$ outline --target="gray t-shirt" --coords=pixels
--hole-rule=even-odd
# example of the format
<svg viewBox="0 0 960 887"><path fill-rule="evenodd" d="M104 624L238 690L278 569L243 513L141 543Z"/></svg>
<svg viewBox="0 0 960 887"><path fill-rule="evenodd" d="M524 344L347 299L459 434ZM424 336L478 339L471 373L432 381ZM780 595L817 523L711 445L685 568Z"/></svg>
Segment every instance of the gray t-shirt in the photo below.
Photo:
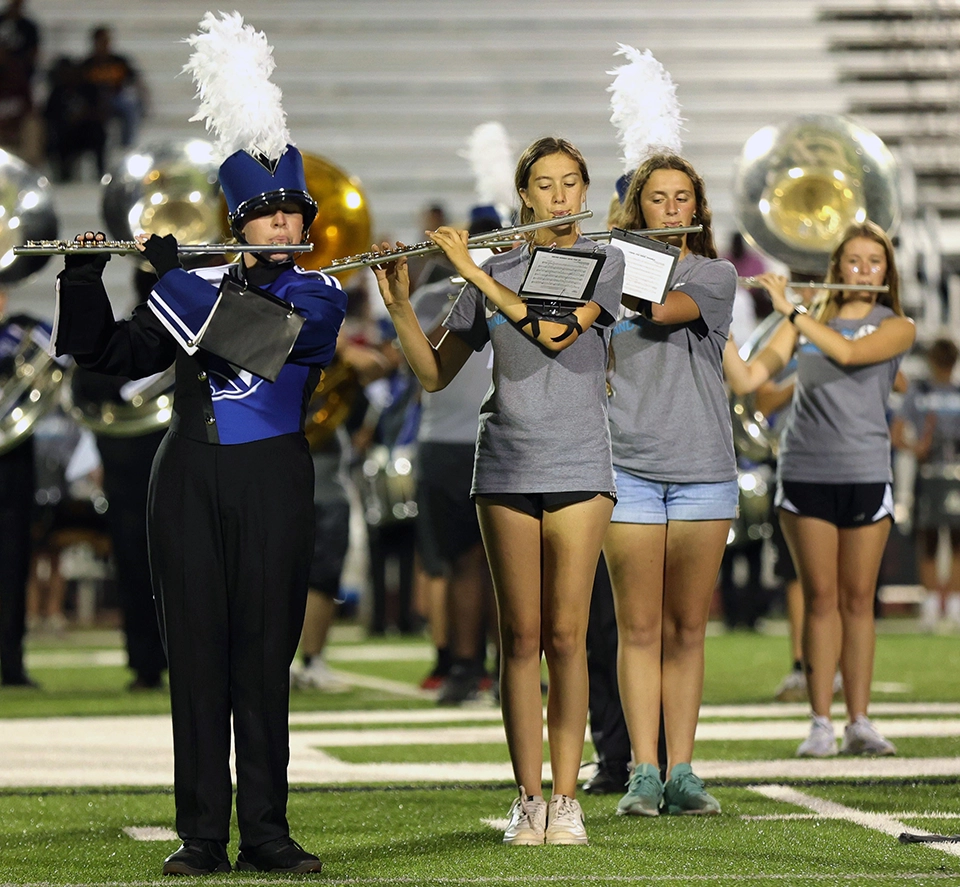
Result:
<svg viewBox="0 0 960 887"><path fill-rule="evenodd" d="M448 386L437 392L423 392L421 396L421 414L417 438L419 442L475 444L477 437L479 410L491 387L491 347L489 342L482 350L473 354ZM462 284L453 284L447 279L420 288L411 295L411 302L423 329L429 333L443 322L451 310L454 299L462 288Z"/></svg>
<svg viewBox="0 0 960 887"><path fill-rule="evenodd" d="M801 336L797 348L797 384L781 440L777 475L784 480L814 483L871 483L892 481L890 442L886 408L902 355L879 363L844 368L829 358L816 346ZM874 332L883 320L895 316L892 309L877 304L864 319L855 320L834 318L827 325L849 339L856 339Z"/></svg>
<svg viewBox="0 0 960 887"><path fill-rule="evenodd" d="M586 491L611 492L615 491L606 409L605 374L609 329L617 314L621 296L624 261L621 251L580 237L573 248L602 251L606 256L592 299L602 308L599 319L567 348L559 352L548 351L518 329L473 286L465 286L444 325L462 337L475 350L481 350L488 341L493 344L493 384L481 407L472 494ZM496 280L516 293L521 284L531 258L528 248L524 247L490 258L482 267Z"/></svg>
<svg viewBox="0 0 960 887"><path fill-rule="evenodd" d="M689 254L678 263L669 289L684 292L697 303L701 316L688 324L657 325L628 310L613 328L611 386L609 409L614 464L621 469L648 480L673 483L702 483L731 481L737 477L729 402L723 382L722 357L730 326L737 280L735 267L728 261Z"/></svg>
<svg viewBox="0 0 960 887"><path fill-rule="evenodd" d="M932 380L922 380L911 384L905 396L899 412L900 418L913 427L918 438L925 433L928 423L932 423L932 440L928 456L924 461L928 463L941 464L956 463L960 457L960 387L953 384L945 384Z"/></svg>

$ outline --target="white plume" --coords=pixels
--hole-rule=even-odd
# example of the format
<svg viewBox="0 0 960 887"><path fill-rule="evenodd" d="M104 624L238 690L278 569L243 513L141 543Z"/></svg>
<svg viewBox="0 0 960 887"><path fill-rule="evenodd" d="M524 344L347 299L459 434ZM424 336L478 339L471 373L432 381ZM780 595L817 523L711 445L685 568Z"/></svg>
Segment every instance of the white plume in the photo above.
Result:
<svg viewBox="0 0 960 887"><path fill-rule="evenodd" d="M680 115L680 107L676 97L676 88L669 74L648 50L642 52L625 44L620 44L615 55L624 55L629 63L607 72L615 77L608 89L611 94L611 121L617 129L623 156L624 172L629 172L637 168L645 157L658 151L680 154L682 150L681 130L684 119Z"/></svg>
<svg viewBox="0 0 960 887"><path fill-rule="evenodd" d="M182 71L192 75L197 86L198 110L189 120L204 121L207 130L216 136L218 149L225 158L239 150L244 150L255 156L262 153L270 162L279 159L290 139L282 104L282 91L269 79L275 68L272 49L263 33L244 23L240 13L220 13L220 20L211 12L207 12L199 24L200 31L185 40L195 50Z"/></svg>
<svg viewBox="0 0 960 887"><path fill-rule="evenodd" d="M486 122L475 127L468 140L467 148L457 153L469 161L474 174L477 205L494 205L503 220L511 215L514 199L514 170L515 162L505 127L500 122Z"/></svg>

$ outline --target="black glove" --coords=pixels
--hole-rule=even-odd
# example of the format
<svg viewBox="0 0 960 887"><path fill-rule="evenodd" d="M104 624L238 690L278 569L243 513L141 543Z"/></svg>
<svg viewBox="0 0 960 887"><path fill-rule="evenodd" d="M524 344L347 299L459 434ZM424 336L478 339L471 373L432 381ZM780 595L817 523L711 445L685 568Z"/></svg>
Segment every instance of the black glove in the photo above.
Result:
<svg viewBox="0 0 960 887"><path fill-rule="evenodd" d="M111 258L111 254L105 251L101 253L66 253L64 257L64 268L67 276L72 282L81 283L94 283L101 278L105 265ZM75 241L80 242L95 243L97 238L104 239L104 235L99 231L95 236L92 231L85 234L76 236Z"/></svg>
<svg viewBox="0 0 960 887"><path fill-rule="evenodd" d="M169 271L178 268L182 268L179 258L178 249L178 242L173 234L168 234L162 237L154 235L145 241L143 255L153 266L159 278Z"/></svg>

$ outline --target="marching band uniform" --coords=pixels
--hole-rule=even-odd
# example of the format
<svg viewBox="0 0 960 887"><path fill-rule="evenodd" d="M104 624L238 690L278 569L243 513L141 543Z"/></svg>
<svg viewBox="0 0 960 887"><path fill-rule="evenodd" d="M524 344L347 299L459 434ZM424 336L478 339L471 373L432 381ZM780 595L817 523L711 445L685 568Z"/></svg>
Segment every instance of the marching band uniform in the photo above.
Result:
<svg viewBox="0 0 960 887"><path fill-rule="evenodd" d="M130 318L115 323L100 276L104 257L70 257L58 279L56 353L74 353L80 366L136 379L176 365L176 384L172 422L153 464L148 505L148 532L154 588L168 657L174 738L177 829L185 845L168 859L164 874L229 871L226 855L232 800L229 760L231 715L234 728L241 869L319 871L319 861L290 840L285 812L287 796L289 673L303 619L314 534L313 467L303 431L306 404L334 352L347 301L337 281L319 272L305 271L288 261L230 265L186 271L179 267L172 237L148 239L144 250L160 276L146 304L137 306ZM276 380L271 382L205 350L202 336L218 304L218 284L229 275L292 304L305 321ZM272 206L297 205L306 231L318 211L306 188L301 154L289 144L274 168L242 150L232 154L219 169L234 231L240 236L247 220ZM257 335L268 339L271 330L257 328Z"/></svg>

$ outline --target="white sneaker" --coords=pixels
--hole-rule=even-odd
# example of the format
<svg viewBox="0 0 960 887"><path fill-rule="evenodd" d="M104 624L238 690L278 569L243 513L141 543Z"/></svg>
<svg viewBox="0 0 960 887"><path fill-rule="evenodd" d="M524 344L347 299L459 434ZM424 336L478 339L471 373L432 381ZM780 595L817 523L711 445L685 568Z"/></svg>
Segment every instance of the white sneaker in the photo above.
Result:
<svg viewBox="0 0 960 887"><path fill-rule="evenodd" d="M291 672L291 676L295 685L302 689L313 689L331 693L345 692L351 689L350 685L338 675L332 671L323 658L315 655L311 660L309 665Z"/></svg>
<svg viewBox="0 0 960 887"><path fill-rule="evenodd" d="M509 821L503 837L503 844L523 846L543 845L545 839L545 833L547 814L547 804L542 796L528 796L523 786L519 786L519 796L513 803L509 812Z"/></svg>
<svg viewBox="0 0 960 887"><path fill-rule="evenodd" d="M865 715L860 715L854 722L846 726L840 753L847 755L887 756L896 754L896 748L891 742L882 736Z"/></svg>
<svg viewBox="0 0 960 887"><path fill-rule="evenodd" d="M815 757L819 758L835 756L838 752L837 747L837 742L832 721L827 717L813 715L811 719L811 726L808 738L801 743L797 751L797 757Z"/></svg>
<svg viewBox="0 0 960 887"><path fill-rule="evenodd" d="M550 800L547 813L547 824L545 840L546 844L563 845L587 844L588 840L584 822L584 817L580 804L576 800L565 795L554 794Z"/></svg>
<svg viewBox="0 0 960 887"><path fill-rule="evenodd" d="M785 677L775 692L775 700L783 702L803 702L807 700L807 683L805 673L801 670L791 670Z"/></svg>

